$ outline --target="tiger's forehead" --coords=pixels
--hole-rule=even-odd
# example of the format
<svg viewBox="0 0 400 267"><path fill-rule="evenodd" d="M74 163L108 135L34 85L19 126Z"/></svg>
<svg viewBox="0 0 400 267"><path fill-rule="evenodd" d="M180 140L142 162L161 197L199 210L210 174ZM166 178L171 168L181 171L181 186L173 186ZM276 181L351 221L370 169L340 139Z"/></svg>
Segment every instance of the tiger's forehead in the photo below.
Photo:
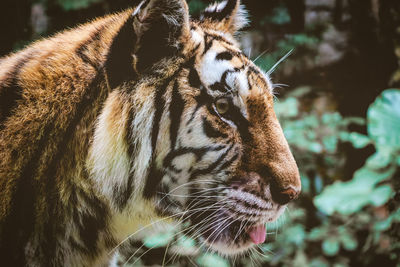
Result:
<svg viewBox="0 0 400 267"><path fill-rule="evenodd" d="M210 89L212 95L217 96L222 94L231 93L237 94L242 98L252 97L252 95L267 94L272 94L272 84L267 74L262 71L240 50L237 42L228 34L211 30L204 30L198 27L193 27L191 31L192 39L198 46L204 48L198 50L200 51L196 61L196 69L198 70L201 81L206 87Z"/></svg>

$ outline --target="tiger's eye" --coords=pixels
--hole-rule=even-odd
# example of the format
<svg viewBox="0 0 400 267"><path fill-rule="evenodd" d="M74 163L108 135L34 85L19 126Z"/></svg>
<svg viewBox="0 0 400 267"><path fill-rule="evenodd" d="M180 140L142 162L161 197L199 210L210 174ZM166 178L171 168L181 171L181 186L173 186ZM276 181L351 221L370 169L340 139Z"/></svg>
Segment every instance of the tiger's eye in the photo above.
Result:
<svg viewBox="0 0 400 267"><path fill-rule="evenodd" d="M215 106L219 114L223 115L228 112L229 108L229 101L225 98L220 98L215 102Z"/></svg>

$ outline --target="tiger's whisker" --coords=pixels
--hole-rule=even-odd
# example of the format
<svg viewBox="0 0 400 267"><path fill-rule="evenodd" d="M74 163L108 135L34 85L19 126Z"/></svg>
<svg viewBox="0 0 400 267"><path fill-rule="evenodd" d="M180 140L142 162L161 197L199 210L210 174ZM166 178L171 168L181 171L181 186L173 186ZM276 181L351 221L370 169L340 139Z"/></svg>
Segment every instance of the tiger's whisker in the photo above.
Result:
<svg viewBox="0 0 400 267"><path fill-rule="evenodd" d="M292 49L289 51L282 57L267 71L267 75L271 75L280 63L284 61L287 57L288 58L293 51L293 49Z"/></svg>

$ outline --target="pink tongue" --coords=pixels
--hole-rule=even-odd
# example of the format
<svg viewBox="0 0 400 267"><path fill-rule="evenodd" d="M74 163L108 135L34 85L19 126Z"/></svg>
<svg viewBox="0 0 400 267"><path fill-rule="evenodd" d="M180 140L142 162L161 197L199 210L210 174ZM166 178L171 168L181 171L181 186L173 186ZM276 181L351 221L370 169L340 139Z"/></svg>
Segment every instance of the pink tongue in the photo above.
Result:
<svg viewBox="0 0 400 267"><path fill-rule="evenodd" d="M266 229L264 225L257 225L259 226L254 226L248 230L250 231L248 232L251 239L255 244L260 244L264 242L266 238Z"/></svg>

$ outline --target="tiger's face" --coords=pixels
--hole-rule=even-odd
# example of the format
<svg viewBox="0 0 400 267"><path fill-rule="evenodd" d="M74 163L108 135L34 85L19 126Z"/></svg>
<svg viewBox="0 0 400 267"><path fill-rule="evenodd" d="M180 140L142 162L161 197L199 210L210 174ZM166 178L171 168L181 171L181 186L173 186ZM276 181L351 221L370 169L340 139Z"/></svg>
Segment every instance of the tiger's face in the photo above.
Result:
<svg viewBox="0 0 400 267"><path fill-rule="evenodd" d="M243 54L233 36L246 22L245 13L237 0L231 0L209 6L198 20L190 20L186 3L182 0L151 0L143 2L136 8L117 39L124 42L133 36L137 47L126 56L118 57L122 52L116 49L117 60L106 63L110 85L117 84L120 79L123 85L114 90L108 98L98 121L92 148L90 167L100 194L110 201L119 218L125 218L114 224L113 229L126 228L133 218L153 218L154 214L167 216L178 221L189 221L188 233L216 251L228 255L242 253L255 244L264 242L266 233L265 224L275 220L282 214L287 203L298 196L301 187L298 170L273 109L273 87L267 75ZM119 66L133 66L136 76L124 71ZM133 76L140 78L126 83L122 82ZM132 59L132 55L134 60L123 65L123 59ZM143 200L147 203L146 209L140 204ZM134 33L129 33L133 23Z"/></svg>
<svg viewBox="0 0 400 267"><path fill-rule="evenodd" d="M188 219L192 224L188 231L190 235L202 241L208 246L223 254L235 254L243 252L253 245L264 242L266 233L265 224L276 220L283 212L288 202L298 196L301 187L298 170L273 109L273 87L268 76L244 55L230 34L219 29L207 20L203 22L192 22L190 32L193 52L172 84L169 92L165 114L169 119L161 120L160 131L167 134L158 142L157 171L160 181L157 187L155 199L158 210L179 219ZM208 8L213 9L218 10L218 5Z"/></svg>

